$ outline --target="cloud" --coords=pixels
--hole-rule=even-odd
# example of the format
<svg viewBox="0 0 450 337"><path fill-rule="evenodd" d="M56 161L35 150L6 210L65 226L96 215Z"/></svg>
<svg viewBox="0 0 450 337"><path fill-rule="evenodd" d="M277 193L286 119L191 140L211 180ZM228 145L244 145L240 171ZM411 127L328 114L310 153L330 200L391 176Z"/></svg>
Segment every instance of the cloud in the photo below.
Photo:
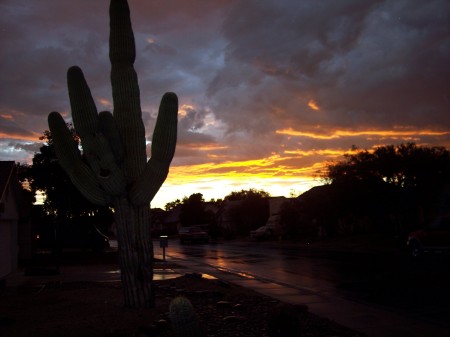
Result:
<svg viewBox="0 0 450 337"><path fill-rule="evenodd" d="M147 142L151 139L161 97L167 91L177 92L180 101L179 140L173 165L186 170L191 164L196 168L214 167L223 173L228 169L236 180L240 173L249 180L270 171L275 174L310 172L326 161L335 158L330 153L342 153L353 145L363 148L410 141L425 145L442 145L450 147L450 64L448 60L450 50L448 17L450 2L443 0L308 1L302 0L202 0L191 2L178 0L156 1L129 0L137 50L135 67L138 74ZM0 133L4 139L34 143L47 128L47 115L51 110L63 113L67 121L71 121L65 71L72 65L78 64L83 70L99 110L113 109L109 78L108 39L109 33L108 0L70 2L57 0L28 1L24 0L3 0L0 4L1 49L0 54ZM265 171L241 166L220 166L225 163L255 163L270 162L273 166ZM10 158L17 154L7 143L2 143L1 158ZM20 157L26 150L30 159L33 150L22 147ZM181 170L171 169L182 177Z"/></svg>
<svg viewBox="0 0 450 337"><path fill-rule="evenodd" d="M334 139L346 137L352 137L365 136L383 138L406 138L422 136L422 135L429 136L446 136L450 134L450 131L419 130L369 130L369 129L357 131L358 130L335 130L331 133L309 132L298 131L288 128L289 129L277 130L276 133L281 134L292 136L301 137L307 137L319 139Z"/></svg>
<svg viewBox="0 0 450 337"><path fill-rule="evenodd" d="M402 1L379 1L362 3L358 1L333 1L314 3L299 1L291 2L247 1L235 5L225 21L223 30L228 42L224 67L217 73L215 79L210 83L209 92L218 102L217 107L221 117L230 122L230 130L258 126L255 122L263 110L267 113L263 117L270 123L267 106L275 105L286 115L284 120L277 119L277 123L315 124L348 126L373 125L388 127L403 123L419 125L418 120L426 120L429 126L439 126L448 121L448 112L450 97L448 90L450 66L447 61L449 51L447 15L450 5L443 1L420 2ZM305 108L312 99L321 108L322 114L312 114ZM245 111L249 122L239 123L235 111L241 109ZM225 101L225 108L220 106Z"/></svg>

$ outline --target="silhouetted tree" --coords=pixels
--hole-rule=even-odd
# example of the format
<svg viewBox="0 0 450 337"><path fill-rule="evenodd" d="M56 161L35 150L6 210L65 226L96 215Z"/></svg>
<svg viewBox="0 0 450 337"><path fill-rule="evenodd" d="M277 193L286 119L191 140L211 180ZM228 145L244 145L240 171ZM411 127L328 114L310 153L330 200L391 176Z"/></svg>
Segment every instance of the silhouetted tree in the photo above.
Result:
<svg viewBox="0 0 450 337"><path fill-rule="evenodd" d="M34 154L32 165L22 164L18 165L18 174L20 182L27 182L31 191L35 196L40 190L45 196L43 207L47 225L52 224L56 227L50 231L58 231L57 239L73 245L77 239L82 246L98 249L102 248L102 236L94 231L105 233L112 222L112 212L108 207L95 205L86 199L73 184L68 176L58 163L51 133L47 129L40 138L44 142L39 151ZM74 141L78 143L79 139L71 125L67 124L73 135ZM42 228L45 233L49 231Z"/></svg>
<svg viewBox="0 0 450 337"><path fill-rule="evenodd" d="M31 191L36 194L39 191L45 193L44 208L47 213L69 218L75 215L79 215L83 210L92 211L86 206L91 205L78 191L71 182L69 178L58 163L50 131L46 130L40 138L45 143L40 148L39 152L36 152L32 160L32 165L28 165L24 164L19 166L19 179L22 181L28 181ZM78 144L79 140L70 124L68 124L74 139Z"/></svg>
<svg viewBox="0 0 450 337"><path fill-rule="evenodd" d="M166 203L164 207L165 211L169 211L182 204L182 201L179 199L177 199L174 201Z"/></svg>
<svg viewBox="0 0 450 337"><path fill-rule="evenodd" d="M269 216L269 204L268 199L271 195L267 192L262 190L250 189L246 190L241 190L232 192L224 198L226 200L233 201L240 200L241 202L234 206L230 211L230 216L237 225L237 235L248 235L249 231L253 230L265 224Z"/></svg>
<svg viewBox="0 0 450 337"><path fill-rule="evenodd" d="M378 222L388 223L386 218L391 217L402 218L404 223L412 224L423 221L427 216L444 207L448 207L448 186L450 182L450 153L445 147L428 147L418 146L412 142L395 146L391 145L378 147L372 151L364 150L345 155L345 159L328 165L325 177L334 187L337 196L335 202L341 206L340 215L345 211L352 216L368 216L375 222L374 218L378 215ZM422 219L419 213L424 215Z"/></svg>
<svg viewBox="0 0 450 337"><path fill-rule="evenodd" d="M184 198L181 206L180 221L183 226L190 226L195 225L208 224L210 220L209 216L205 209L205 201L201 193L195 193L190 196Z"/></svg>
<svg viewBox="0 0 450 337"><path fill-rule="evenodd" d="M445 147L422 147L412 143L408 143L399 145L395 147L391 145L378 147L372 151L365 150L352 154L346 154L345 159L336 163L332 163L327 166L327 170L325 174L325 178L332 182L338 182L359 181L366 182L383 181L395 186L407 189L417 190L421 192L431 192L436 191L444 184L450 182L450 153Z"/></svg>
<svg viewBox="0 0 450 337"><path fill-rule="evenodd" d="M229 201L237 200L258 199L269 198L270 194L267 192L263 190L259 190L252 188L247 190L243 189L239 191L234 191L232 192L223 199L227 200L231 200Z"/></svg>

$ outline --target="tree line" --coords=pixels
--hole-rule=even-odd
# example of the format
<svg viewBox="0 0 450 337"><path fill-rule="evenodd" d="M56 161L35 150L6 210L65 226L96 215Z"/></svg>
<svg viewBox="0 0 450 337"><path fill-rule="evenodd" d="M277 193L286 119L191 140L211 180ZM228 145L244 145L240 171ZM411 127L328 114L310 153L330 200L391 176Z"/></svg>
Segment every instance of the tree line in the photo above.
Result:
<svg viewBox="0 0 450 337"><path fill-rule="evenodd" d="M320 173L324 184L292 199L282 207L282 218L287 236L294 237L317 232L317 228L323 228L323 232L330 235L369 231L373 229L403 232L422 225L437 212L449 207L450 153L445 147L435 147L419 146L414 143L381 146L371 150L354 148L340 160L326 164L326 170ZM113 220L112 208L95 205L86 200L73 185L67 175L60 167L56 158L51 133L46 130L41 138L44 142L39 152L35 153L31 165L19 164L18 169L20 181L28 183L33 193L43 191L46 196L42 209L36 217L40 223L47 223L47 230L52 234L55 228L49 229L48 222L56 226L72 226L85 227L84 231L92 231L93 225L105 233ZM165 204L165 211L180 207L180 221L183 226L206 224L217 225L215 215L205 206L209 204L219 207L225 202L240 200L230 211L230 216L237 224L238 234L242 235L264 224L269 215L268 198L270 194L264 190L251 189L231 192L222 199L211 199L207 203L200 192ZM70 124L75 142L79 140Z"/></svg>
<svg viewBox="0 0 450 337"><path fill-rule="evenodd" d="M249 231L264 225L269 215L269 206L268 199L270 195L267 191L251 188L232 192L221 199L212 199L206 202L201 193L194 193L188 197L184 197L182 200L178 199L165 205L165 210L170 211L180 207L180 214L179 219L181 226L207 225L214 236L223 236L248 235ZM233 205L227 211L227 217L236 224L236 231L233 233L224 233L217 223L218 213L222 213L224 206L230 203Z"/></svg>

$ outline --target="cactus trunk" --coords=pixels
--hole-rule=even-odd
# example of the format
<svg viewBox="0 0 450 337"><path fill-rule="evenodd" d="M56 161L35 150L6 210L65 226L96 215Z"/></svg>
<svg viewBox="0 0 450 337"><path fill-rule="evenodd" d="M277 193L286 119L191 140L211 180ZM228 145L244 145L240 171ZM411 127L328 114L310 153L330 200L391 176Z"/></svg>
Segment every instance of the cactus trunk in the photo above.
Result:
<svg viewBox="0 0 450 337"><path fill-rule="evenodd" d="M153 260L153 249L150 232L149 215L149 207L143 206L135 206L129 203L125 197L114 201L115 207L115 216L119 248L119 264L121 271L121 277L124 293L124 304L128 307L154 307L153 274L152 264Z"/></svg>

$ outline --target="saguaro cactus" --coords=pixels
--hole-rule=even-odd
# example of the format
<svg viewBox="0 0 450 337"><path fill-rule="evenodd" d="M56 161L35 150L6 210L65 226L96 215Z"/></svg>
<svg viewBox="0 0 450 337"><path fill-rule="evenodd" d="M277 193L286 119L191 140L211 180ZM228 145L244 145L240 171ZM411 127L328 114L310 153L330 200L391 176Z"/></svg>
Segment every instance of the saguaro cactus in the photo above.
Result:
<svg viewBox="0 0 450 337"><path fill-rule="evenodd" d="M151 150L151 159L147 162L146 152L145 131L141 115L140 95L136 73L133 66L135 58L135 46L128 5L126 0L111 0L110 9L110 44L111 80L114 109L113 114L106 111L98 113L92 96L81 69L75 66L68 70L68 86L74 126L80 138L87 164L83 159L61 115L56 112L50 113L48 119L49 125L54 141L55 150L60 163L80 192L93 203L114 206L119 246L119 261L124 292L125 305L132 307L149 307L154 305L154 297L152 285L153 273L152 267L153 257L153 249L150 234L149 214L151 201L166 178L176 145L178 101L175 93L166 93L162 99L153 136Z"/></svg>

